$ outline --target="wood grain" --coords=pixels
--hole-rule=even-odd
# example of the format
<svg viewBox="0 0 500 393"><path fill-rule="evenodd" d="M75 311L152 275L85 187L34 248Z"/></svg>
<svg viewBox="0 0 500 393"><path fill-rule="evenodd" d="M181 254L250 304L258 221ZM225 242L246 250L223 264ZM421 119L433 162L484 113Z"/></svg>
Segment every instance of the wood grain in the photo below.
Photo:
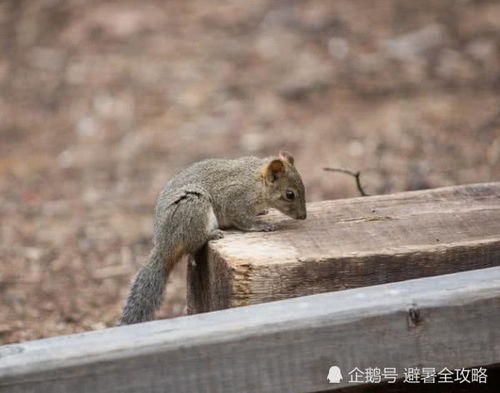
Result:
<svg viewBox="0 0 500 393"><path fill-rule="evenodd" d="M308 204L308 220L300 221L291 220L276 212L262 218L279 224L279 229L272 233L255 233L229 232L224 239L212 242L196 258L197 264L188 269L188 309L190 313L202 312L320 293L500 265L500 183L486 183L388 195L320 202Z"/></svg>
<svg viewBox="0 0 500 393"><path fill-rule="evenodd" d="M7 393L116 393L147 392L206 393L298 393L327 391L353 385L346 376L339 385L327 384L329 366L337 365L345 374L355 367L396 367L402 375L403 367L446 367L450 369L500 363L500 267L492 268L316 295L184 317L0 347L0 393Z"/></svg>

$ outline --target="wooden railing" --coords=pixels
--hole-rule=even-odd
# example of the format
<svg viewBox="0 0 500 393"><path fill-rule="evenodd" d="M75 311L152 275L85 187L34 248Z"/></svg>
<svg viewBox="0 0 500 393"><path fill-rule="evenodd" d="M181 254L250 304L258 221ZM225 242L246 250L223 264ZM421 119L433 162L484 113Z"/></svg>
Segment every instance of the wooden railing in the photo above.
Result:
<svg viewBox="0 0 500 393"><path fill-rule="evenodd" d="M0 393L76 392L108 393L119 392L236 392L294 392L301 393L339 390L360 391L370 384L353 382L349 372L356 370L395 368L398 375L400 391L408 391L401 380L405 368L461 369L481 366L493 372L487 385L494 391L500 355L500 183L493 183L310 204L308 220L293 221L274 214L264 219L279 221L280 229L274 233L231 233L221 240L212 243L198 255L196 264L189 272L189 292L190 316L0 347ZM344 376L338 383L328 383L327 376L332 365ZM382 392L392 391L386 380ZM197 313L225 308L230 309L207 313Z"/></svg>

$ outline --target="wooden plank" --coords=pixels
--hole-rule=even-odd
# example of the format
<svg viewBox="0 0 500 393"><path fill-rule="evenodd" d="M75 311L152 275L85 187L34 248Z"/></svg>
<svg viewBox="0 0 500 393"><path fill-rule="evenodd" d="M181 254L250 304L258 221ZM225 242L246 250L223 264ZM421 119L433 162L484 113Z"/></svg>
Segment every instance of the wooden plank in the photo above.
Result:
<svg viewBox="0 0 500 393"><path fill-rule="evenodd" d="M188 268L188 312L193 313L216 310L326 292L500 265L500 183L486 183L388 195L320 202L308 204L308 220L295 221L277 213L262 218L279 224L279 230L272 233L255 233L229 232L224 239L212 242L196 257L196 265Z"/></svg>
<svg viewBox="0 0 500 393"><path fill-rule="evenodd" d="M356 367L362 370L368 367L396 367L399 375L405 367L459 368L500 363L500 267L492 268L317 295L184 317L0 347L0 393L61 393L166 392L269 393L318 392L350 386L346 373ZM328 384L326 378L331 365L338 365L346 376L340 385Z"/></svg>

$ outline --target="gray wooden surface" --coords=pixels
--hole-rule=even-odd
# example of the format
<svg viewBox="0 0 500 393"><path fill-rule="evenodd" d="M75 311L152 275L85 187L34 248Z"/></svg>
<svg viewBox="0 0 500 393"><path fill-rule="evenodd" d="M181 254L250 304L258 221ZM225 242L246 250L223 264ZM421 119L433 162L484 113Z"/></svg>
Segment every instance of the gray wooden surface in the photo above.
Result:
<svg viewBox="0 0 500 393"><path fill-rule="evenodd" d="M308 218L304 221L295 221L277 213L262 218L278 223L281 229L272 233L253 233L231 232L223 239L209 243L208 252L199 253L196 266L190 266L188 276L188 309L190 313L209 311L319 293L494 266L500 265L500 183L488 183L378 196L311 203L308 207Z"/></svg>
<svg viewBox="0 0 500 393"><path fill-rule="evenodd" d="M500 267L491 268L310 296L263 304L75 335L0 347L0 393L83 393L175 392L179 393L318 392L350 385L346 373L356 367L396 367L400 375L404 367L445 367L452 368L500 363ZM338 365L344 373L343 384L329 385L326 378L331 365Z"/></svg>

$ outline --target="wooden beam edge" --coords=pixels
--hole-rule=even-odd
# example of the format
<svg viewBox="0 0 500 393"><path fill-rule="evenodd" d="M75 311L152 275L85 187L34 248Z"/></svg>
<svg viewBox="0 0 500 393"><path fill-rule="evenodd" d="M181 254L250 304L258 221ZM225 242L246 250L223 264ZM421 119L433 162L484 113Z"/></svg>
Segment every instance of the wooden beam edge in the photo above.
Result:
<svg viewBox="0 0 500 393"><path fill-rule="evenodd" d="M284 291L282 296L274 290L283 281L276 281L279 274L285 272L288 279L306 280L307 274L307 264L312 264L334 270L336 265L344 270L346 266L354 267L359 266L362 270L358 272L360 280L364 285L373 285L383 283L370 281L374 277L378 280L386 270L396 266L405 271L403 280L408 280L498 266L500 259L500 235L499 237L477 241L452 243L444 245L440 244L392 249L383 249L376 253L349 253L340 257L299 258L278 263L263 264L229 259L217 250L207 250L211 254L209 258L219 262L212 268L225 277L225 282L228 287L221 298L228 300L228 304L220 305L219 309L246 306L274 300L282 300L290 297L290 291ZM469 262L465 265L447 264L429 265L429 261L434 259L451 257L457 255L467 256ZM331 282L330 291L352 289L336 281L334 276L330 274L322 278ZM392 263L381 263L376 266L372 264L366 265L365 260L382 260L391 258ZM306 296L312 294L302 291L295 291L295 297ZM425 270L425 275L421 276L422 270L413 270L412 267L418 266ZM377 274L375 277L370 269L377 268ZM397 260L402 260L401 264L397 265ZM264 279L269 276L269 283ZM213 297L218 294L212 291ZM258 281L251 279L257 277ZM475 260L474 255L478 256Z"/></svg>

